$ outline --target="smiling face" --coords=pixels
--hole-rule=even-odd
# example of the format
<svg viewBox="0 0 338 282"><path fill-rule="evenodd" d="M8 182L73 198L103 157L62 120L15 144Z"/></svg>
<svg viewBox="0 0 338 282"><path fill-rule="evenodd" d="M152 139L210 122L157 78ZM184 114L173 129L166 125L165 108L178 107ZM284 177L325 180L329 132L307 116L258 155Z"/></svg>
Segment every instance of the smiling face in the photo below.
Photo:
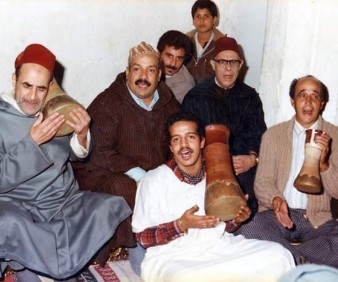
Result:
<svg viewBox="0 0 338 282"><path fill-rule="evenodd" d="M321 87L319 81L312 77L305 77L298 81L295 88L294 99L291 99L291 103L294 108L296 112L296 119L304 128L308 128L316 122L325 104L322 98Z"/></svg>
<svg viewBox="0 0 338 282"><path fill-rule="evenodd" d="M49 71L44 67L40 65L31 63L27 63L22 65L18 74L18 78L14 73L12 78L12 82L14 90L14 97L18 105L23 112L28 116L33 116L40 111L43 105L49 89L51 76Z"/></svg>
<svg viewBox="0 0 338 282"><path fill-rule="evenodd" d="M163 51L160 55L163 63L163 67L165 75L171 76L177 73L181 68L183 64L185 57L185 51L183 48L175 49L174 46L170 46L166 45Z"/></svg>
<svg viewBox="0 0 338 282"><path fill-rule="evenodd" d="M201 139L198 132L198 127L196 123L192 121L179 121L174 123L169 127L170 139L170 149L179 168L183 171L192 176L196 175L200 169L202 164L202 153L201 149L204 147L205 139Z"/></svg>
<svg viewBox="0 0 338 282"><path fill-rule="evenodd" d="M129 65L126 70L127 85L133 93L139 98L143 100L146 105L148 105L152 102L154 95L156 89L161 76L161 72L159 68L159 59L154 55L140 55L133 57Z"/></svg>
<svg viewBox="0 0 338 282"><path fill-rule="evenodd" d="M224 89L228 89L232 87L234 84L239 74L239 72L243 64L243 62L237 52L230 50L224 50L226 51L219 52L214 59L216 59L210 61L212 67L215 72L216 79L220 86L224 88ZM222 60L232 61L236 61L239 63L233 64L221 64Z"/></svg>

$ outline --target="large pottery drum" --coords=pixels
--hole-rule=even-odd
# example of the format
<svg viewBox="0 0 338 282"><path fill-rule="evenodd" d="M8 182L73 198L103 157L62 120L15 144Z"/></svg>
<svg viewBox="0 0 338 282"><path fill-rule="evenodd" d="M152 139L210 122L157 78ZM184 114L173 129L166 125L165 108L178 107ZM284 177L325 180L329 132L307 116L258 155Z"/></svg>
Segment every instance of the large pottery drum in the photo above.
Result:
<svg viewBox="0 0 338 282"><path fill-rule="evenodd" d="M246 201L243 192L234 175L229 149L228 141L230 133L226 126L219 124L214 124L206 126L206 146L204 150L204 154L206 165L206 180L207 186L206 191L205 206L207 215L213 215L224 221L230 220L236 217L242 206L246 206Z"/></svg>

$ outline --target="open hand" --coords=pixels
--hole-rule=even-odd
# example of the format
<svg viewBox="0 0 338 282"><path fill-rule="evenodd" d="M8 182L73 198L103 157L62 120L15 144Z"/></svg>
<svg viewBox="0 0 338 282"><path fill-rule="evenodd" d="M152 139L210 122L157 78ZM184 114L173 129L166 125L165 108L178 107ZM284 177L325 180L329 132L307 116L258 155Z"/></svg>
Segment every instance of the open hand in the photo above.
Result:
<svg viewBox="0 0 338 282"><path fill-rule="evenodd" d="M180 219L181 221L181 225L185 231L186 230L192 228L212 228L216 226L219 222L219 219L214 216L202 215L197 215L193 214L196 213L199 209L200 208L196 205L191 208L185 211L183 215L182 215Z"/></svg>
<svg viewBox="0 0 338 282"><path fill-rule="evenodd" d="M279 197L275 197L273 200L273 208L275 215L277 219L283 227L290 229L293 227L293 223L290 217L289 218L288 207L286 201Z"/></svg>
<svg viewBox="0 0 338 282"><path fill-rule="evenodd" d="M34 141L39 145L45 143L54 137L56 133L59 129L65 120L64 116L57 113L52 114L51 116L44 120L43 119L43 115L40 111L38 118L35 122L30 129L29 133Z"/></svg>

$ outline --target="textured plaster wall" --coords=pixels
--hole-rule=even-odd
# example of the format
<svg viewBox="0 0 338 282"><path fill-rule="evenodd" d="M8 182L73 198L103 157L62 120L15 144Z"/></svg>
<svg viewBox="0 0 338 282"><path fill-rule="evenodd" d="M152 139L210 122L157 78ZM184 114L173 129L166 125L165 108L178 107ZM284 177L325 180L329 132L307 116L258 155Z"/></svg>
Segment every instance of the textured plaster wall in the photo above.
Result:
<svg viewBox="0 0 338 282"><path fill-rule="evenodd" d="M146 41L155 47L160 36L169 29L177 29L185 32L193 29L190 11L195 0L41 0L0 0L0 92L11 90L11 76L16 55L28 44L38 42L44 44L53 51L64 69L62 87L70 94L86 106L103 90L111 84L118 73L125 70L129 49L141 41ZM266 123L270 126L291 117L294 113L288 97L288 88L292 79L307 74L316 75L326 83L330 91L330 101L325 110L324 117L334 123L338 124L338 77L337 73L338 57L338 0L215 0L220 12L219 29L225 33L236 38L243 48L247 69L244 81L255 88L260 94L263 102Z"/></svg>
<svg viewBox="0 0 338 282"><path fill-rule="evenodd" d="M338 41L337 33L338 27L338 1L332 0L269 0L268 3L263 61L261 74L260 93L263 102L265 113L265 119L269 126L288 119L295 113L290 104L290 100L288 94L290 82L295 78L310 74L314 75L323 81L329 89L330 99L323 114L324 118L333 123L338 124Z"/></svg>
<svg viewBox="0 0 338 282"><path fill-rule="evenodd" d="M177 29L185 32L192 29L191 7L196 0L57 0L0 0L0 92L11 90L10 80L16 55L27 45L34 42L39 42L45 45L55 53L59 62L64 68L64 75L62 85L65 90L86 106L103 90L110 85L118 73L125 70L129 49L143 40L156 46L159 37L166 31L170 29ZM259 82L262 50L265 26L265 20L266 0L215 0L220 12L219 29L230 36L235 36L245 50L247 64L249 68L245 78L248 83L257 89Z"/></svg>

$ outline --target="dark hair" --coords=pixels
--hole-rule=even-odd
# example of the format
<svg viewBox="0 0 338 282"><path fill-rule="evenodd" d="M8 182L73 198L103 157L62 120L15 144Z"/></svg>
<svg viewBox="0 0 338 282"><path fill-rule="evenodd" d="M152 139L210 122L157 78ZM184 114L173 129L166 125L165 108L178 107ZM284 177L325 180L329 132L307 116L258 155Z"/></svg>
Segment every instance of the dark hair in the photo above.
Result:
<svg viewBox="0 0 338 282"><path fill-rule="evenodd" d="M21 66L17 68L16 67L15 72L16 79L17 81L20 74L21 70Z"/></svg>
<svg viewBox="0 0 338 282"><path fill-rule="evenodd" d="M166 121L165 130L167 138L168 143L170 143L170 140L171 138L169 130L172 125L177 122L182 121L190 121L196 123L198 130L198 134L201 139L205 137L205 129L202 125L201 122L198 117L192 114L187 112L180 111L170 115Z"/></svg>
<svg viewBox="0 0 338 282"><path fill-rule="evenodd" d="M191 12L193 19L197 10L198 9L208 9L212 16L214 18L218 16L218 10L216 5L213 1L209 0L198 0L193 4Z"/></svg>
<svg viewBox="0 0 338 282"><path fill-rule="evenodd" d="M166 32L159 38L159 40L157 46L158 52L162 53L166 46L174 47L176 49L181 49L181 48L185 50L185 55L186 57L190 55L192 51L192 42L188 36L181 32L176 30L170 30Z"/></svg>
<svg viewBox="0 0 338 282"><path fill-rule="evenodd" d="M308 75L303 77L294 79L291 83L289 90L289 95L291 99L294 99L295 97L295 90L297 83L301 80L308 78L310 78L319 82L320 86L320 92L322 101L326 103L329 101L329 94L327 86L321 81L312 75Z"/></svg>

